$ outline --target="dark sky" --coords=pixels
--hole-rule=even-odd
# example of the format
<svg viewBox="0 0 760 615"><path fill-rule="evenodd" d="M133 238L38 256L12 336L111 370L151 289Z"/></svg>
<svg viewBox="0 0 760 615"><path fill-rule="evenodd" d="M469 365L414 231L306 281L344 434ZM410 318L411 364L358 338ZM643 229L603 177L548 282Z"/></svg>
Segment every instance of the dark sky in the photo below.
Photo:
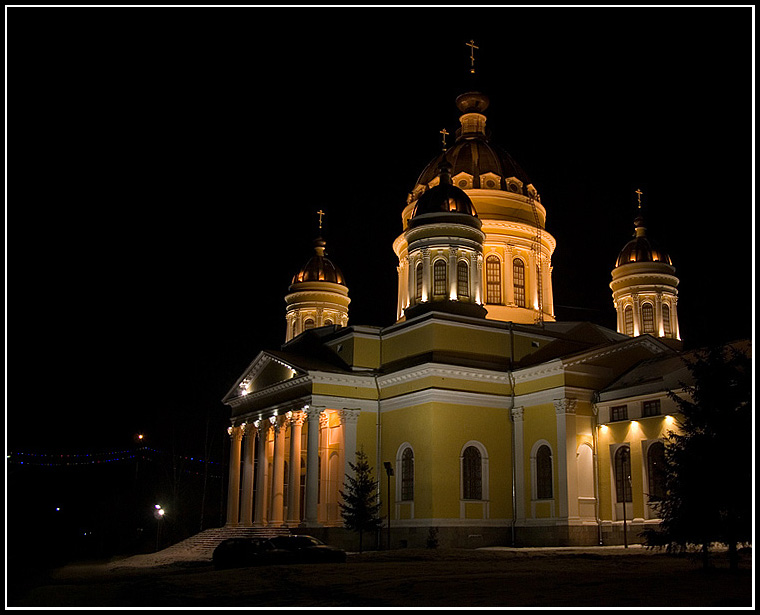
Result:
<svg viewBox="0 0 760 615"><path fill-rule="evenodd" d="M468 40L475 39L482 88L492 99L486 114L493 138L519 162L538 189L548 213L547 228L558 244L552 260L556 314L616 326L608 284L615 257L632 235L636 188L642 189L650 236L670 252L680 278L679 311L682 336L689 347L751 336L753 319L752 12L750 8L301 9L119 8L8 8L7 213L8 447L79 450L132 444L132 434L144 429L161 448L174 433L188 449L197 447L208 415L221 432L229 413L219 400L261 349L277 349L284 339L284 299L291 276L311 255L319 208L327 212L324 231L330 257L343 269L351 295L350 323L386 326L395 322L396 261L391 244L401 230L401 211L419 173L440 150L439 130L459 127L455 97L468 89Z"/></svg>

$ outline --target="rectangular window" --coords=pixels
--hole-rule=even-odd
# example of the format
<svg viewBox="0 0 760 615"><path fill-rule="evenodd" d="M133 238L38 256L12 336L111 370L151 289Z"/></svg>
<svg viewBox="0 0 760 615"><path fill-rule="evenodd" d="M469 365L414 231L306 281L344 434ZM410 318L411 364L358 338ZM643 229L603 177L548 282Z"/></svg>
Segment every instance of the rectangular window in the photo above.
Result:
<svg viewBox="0 0 760 615"><path fill-rule="evenodd" d="M459 261L457 269L458 280L457 289L458 298L465 298L469 297L469 272L467 264L463 261Z"/></svg>
<svg viewBox="0 0 760 615"><path fill-rule="evenodd" d="M515 304L519 307L526 307L525 298L525 274L524 265L521 260L515 258L513 265L514 295Z"/></svg>
<svg viewBox="0 0 760 615"><path fill-rule="evenodd" d="M652 400L643 402L642 416L645 417L661 415L661 411L660 400Z"/></svg>
<svg viewBox="0 0 760 615"><path fill-rule="evenodd" d="M434 295L446 295L447 281L447 267L445 261L439 260L434 263L434 290L433 288Z"/></svg>
<svg viewBox="0 0 760 615"><path fill-rule="evenodd" d="M495 256L489 256L486 260L486 279L487 303L492 304L501 304L501 280L500 261Z"/></svg>
<svg viewBox="0 0 760 615"><path fill-rule="evenodd" d="M622 421L628 419L627 410L627 405L623 405L619 406L611 407L610 414L610 421Z"/></svg>

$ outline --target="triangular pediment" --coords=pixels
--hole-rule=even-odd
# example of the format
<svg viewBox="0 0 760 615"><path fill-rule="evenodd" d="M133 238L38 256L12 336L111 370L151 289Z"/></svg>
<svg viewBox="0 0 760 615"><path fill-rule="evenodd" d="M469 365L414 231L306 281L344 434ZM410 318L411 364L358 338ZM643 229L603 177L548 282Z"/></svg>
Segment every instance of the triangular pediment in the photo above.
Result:
<svg viewBox="0 0 760 615"><path fill-rule="evenodd" d="M262 351L247 368L221 401L225 403L266 389L299 377L306 375L306 371L291 363L266 351Z"/></svg>

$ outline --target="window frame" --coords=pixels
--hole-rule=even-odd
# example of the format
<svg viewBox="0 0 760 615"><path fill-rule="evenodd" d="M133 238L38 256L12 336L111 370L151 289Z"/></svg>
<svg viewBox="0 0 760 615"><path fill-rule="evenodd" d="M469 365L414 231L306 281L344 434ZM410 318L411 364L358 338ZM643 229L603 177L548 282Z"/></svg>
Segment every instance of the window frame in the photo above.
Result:
<svg viewBox="0 0 760 615"><path fill-rule="evenodd" d="M521 258L517 257L513 259L513 278L514 302L517 307L526 307L526 287L525 264Z"/></svg>
<svg viewBox="0 0 760 615"><path fill-rule="evenodd" d="M444 297L447 295L448 277L448 264L446 260L442 258L434 260L433 267L433 297Z"/></svg>
<svg viewBox="0 0 760 615"><path fill-rule="evenodd" d="M457 263L457 299L469 299L470 295L469 286L470 286L469 277L470 279L469 270L469 264L464 260L459 260Z"/></svg>
<svg viewBox="0 0 760 615"><path fill-rule="evenodd" d="M502 301L501 259L496 255L492 254L487 256L486 261L486 304L501 305Z"/></svg>

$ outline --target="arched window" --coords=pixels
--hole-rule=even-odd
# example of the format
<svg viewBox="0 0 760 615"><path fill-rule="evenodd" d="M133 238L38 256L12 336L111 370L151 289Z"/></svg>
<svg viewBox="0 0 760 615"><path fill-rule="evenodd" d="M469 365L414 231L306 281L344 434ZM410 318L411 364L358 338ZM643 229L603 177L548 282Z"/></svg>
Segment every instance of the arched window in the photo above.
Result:
<svg viewBox="0 0 760 615"><path fill-rule="evenodd" d="M443 296L447 294L446 287L447 289L447 265L445 260L439 259L434 264L433 270L434 276L434 283L433 294L436 296Z"/></svg>
<svg viewBox="0 0 760 615"><path fill-rule="evenodd" d="M291 337L295 337L296 336L297 328L297 324L295 320L294 320L292 324L292 332Z"/></svg>
<svg viewBox="0 0 760 615"><path fill-rule="evenodd" d="M515 304L519 307L525 307L525 266L522 260L516 257L513 262L514 297Z"/></svg>
<svg viewBox="0 0 760 615"><path fill-rule="evenodd" d="M332 325L334 324L332 320L330 318L326 318L328 319L325 319L324 324L325 326Z"/></svg>
<svg viewBox="0 0 760 615"><path fill-rule="evenodd" d="M412 448L408 447L402 452L401 465L401 501L410 501L414 499L414 457Z"/></svg>
<svg viewBox="0 0 760 615"><path fill-rule="evenodd" d="M463 451L462 464L462 487L463 499L476 500L482 499L482 457L480 451L474 446L469 446Z"/></svg>
<svg viewBox="0 0 760 615"><path fill-rule="evenodd" d="M422 299L423 277L423 265L421 262L417 264L415 272L415 281L416 285L415 298L416 302L420 302Z"/></svg>
<svg viewBox="0 0 760 615"><path fill-rule="evenodd" d="M642 312L642 319L643 333L655 333L654 316L654 309L651 303L644 303L641 308Z"/></svg>
<svg viewBox="0 0 760 615"><path fill-rule="evenodd" d="M672 332L670 318L670 309L668 304L664 303L663 302L662 306L663 332L665 337L672 337Z"/></svg>
<svg viewBox="0 0 760 615"><path fill-rule="evenodd" d="M457 294L458 298L465 298L469 297L469 267L465 261L459 261L457 267Z"/></svg>
<svg viewBox="0 0 760 615"><path fill-rule="evenodd" d="M501 304L501 266L499 258L493 255L486 257L486 302L490 304Z"/></svg>
<svg viewBox="0 0 760 615"><path fill-rule="evenodd" d="M628 305L624 310L624 333L629 336L633 336L634 332L633 321L633 309L631 305Z"/></svg>
<svg viewBox="0 0 760 615"><path fill-rule="evenodd" d="M311 318L307 318L304 323L304 328L305 330L309 329L313 329L315 327L315 323L313 319Z"/></svg>
<svg viewBox="0 0 760 615"><path fill-rule="evenodd" d="M536 499L551 499L553 495L552 464L551 449L546 445L541 445L536 452Z"/></svg>
<svg viewBox="0 0 760 615"><path fill-rule="evenodd" d="M665 448L663 442L655 442L648 447L647 456L647 465L649 489L649 497L650 501L658 501L663 499L666 494L666 477L665 454Z"/></svg>
<svg viewBox="0 0 760 615"><path fill-rule="evenodd" d="M618 447L614 457L614 468L616 488L616 499L618 503L627 502L632 502L631 481L630 448L627 445Z"/></svg>

